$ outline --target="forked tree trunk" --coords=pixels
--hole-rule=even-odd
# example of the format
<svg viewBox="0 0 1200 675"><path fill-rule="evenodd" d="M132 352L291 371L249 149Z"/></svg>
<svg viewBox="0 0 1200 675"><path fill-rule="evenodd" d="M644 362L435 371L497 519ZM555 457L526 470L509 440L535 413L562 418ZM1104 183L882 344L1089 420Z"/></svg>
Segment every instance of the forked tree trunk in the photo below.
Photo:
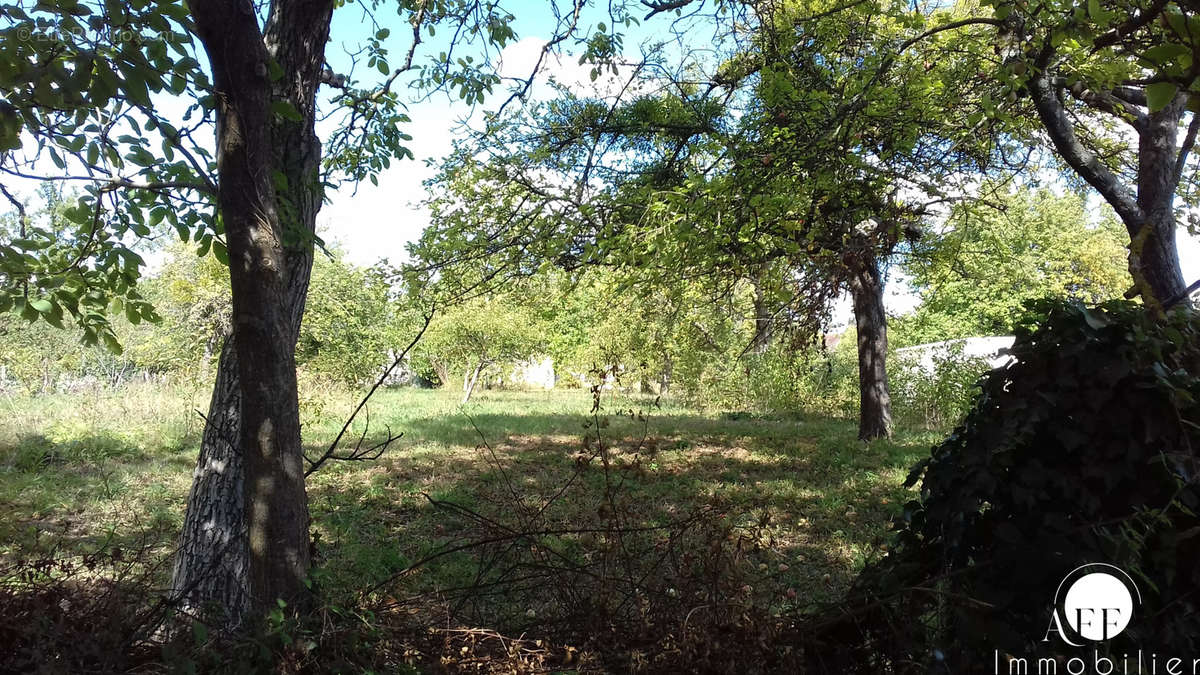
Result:
<svg viewBox="0 0 1200 675"><path fill-rule="evenodd" d="M249 233L229 229L230 216L222 193L222 208L231 249L231 276L241 277L244 299L246 280L257 288L270 319L263 321L253 302L237 304L239 282L234 280L235 314L242 319L241 333L247 332L246 319L250 313L250 332L259 334L265 344L245 350L251 358L271 362L240 369L234 339L227 340L222 352L171 584L181 604L188 609L217 612L218 625L234 630L272 597L304 596L308 560L308 520L299 442L298 410L295 401L294 351L311 273L313 234L322 194L318 177L320 146L314 132L315 98L333 4L321 0L273 3L264 35L254 38L258 28L252 12L238 12L232 3L196 3L197 20L211 56L216 43L225 41L226 53L214 55L214 75L244 79L245 73L230 73L240 55L255 55L241 64L256 81L248 83L256 107L263 94L264 53L272 57L286 75L264 89L267 97L290 102L302 120L258 120L268 131L259 138L228 138L260 110L242 118L234 100L224 112L238 115L233 127L221 124L217 145L266 142L269 150L254 148L254 163L268 162L258 175L283 176L283 191L271 197L272 184L253 184L266 205L257 215L274 213L274 222L249 241L234 236ZM249 468L255 480L246 482L242 448L257 449ZM260 383L251 389L252 409L243 408L242 381ZM220 33L226 30L242 31L230 43ZM226 158L222 160L221 187L226 187ZM257 534L256 549L248 546L250 532ZM247 529L246 503L255 517Z"/></svg>
<svg viewBox="0 0 1200 675"><path fill-rule="evenodd" d="M1047 62L1036 65L1043 70L1029 79L1028 88L1042 123L1061 157L1082 177L1100 193L1121 219L1130 237L1129 266L1136 290L1149 305L1162 304L1181 296L1186 288L1179 266L1173 203L1183 168L1178 140L1179 127L1190 95L1180 92L1172 102L1160 110L1140 112L1132 123L1138 136L1136 196L1122 179L1080 141L1061 98L1062 94L1052 71L1046 67L1053 55L1051 50L1042 53Z"/></svg>
<svg viewBox="0 0 1200 675"><path fill-rule="evenodd" d="M850 263L850 286L853 302L857 336L860 403L859 438L865 440L890 436L892 432L891 405L886 365L887 349L887 321L883 301L883 286L877 259L867 251Z"/></svg>

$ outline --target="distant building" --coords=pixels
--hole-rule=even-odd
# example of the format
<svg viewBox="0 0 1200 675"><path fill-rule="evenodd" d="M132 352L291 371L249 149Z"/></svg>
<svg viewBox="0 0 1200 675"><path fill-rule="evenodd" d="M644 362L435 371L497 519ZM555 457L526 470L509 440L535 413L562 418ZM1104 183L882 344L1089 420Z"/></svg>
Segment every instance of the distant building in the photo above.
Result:
<svg viewBox="0 0 1200 675"><path fill-rule="evenodd" d="M935 359L944 359L953 357L986 359L992 369L1007 365L1014 357L1003 352L1012 346L1015 340L1014 336L996 336L992 337L974 337L923 344L896 350L896 354L902 356L927 373L935 372Z"/></svg>
<svg viewBox="0 0 1200 675"><path fill-rule="evenodd" d="M518 362L513 369L513 382L518 385L549 390L554 388L557 382L553 359L549 357Z"/></svg>

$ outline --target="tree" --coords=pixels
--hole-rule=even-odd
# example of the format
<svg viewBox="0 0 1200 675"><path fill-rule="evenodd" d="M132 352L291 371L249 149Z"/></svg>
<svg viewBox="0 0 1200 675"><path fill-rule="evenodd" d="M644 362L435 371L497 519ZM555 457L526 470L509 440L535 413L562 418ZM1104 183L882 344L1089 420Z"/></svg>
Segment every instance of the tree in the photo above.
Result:
<svg viewBox="0 0 1200 675"><path fill-rule="evenodd" d="M1107 201L1125 226L1129 240L1129 269L1135 286L1131 291L1153 307L1183 299L1186 289L1177 261L1175 199L1181 187L1188 196L1194 193L1194 174L1187 168L1200 126L1200 117L1195 116L1197 72L1192 62L1200 41L1193 26L1197 19L1193 5L1162 0L1099 0L1080 5L1063 1L1033 4L1017 0L994 0L995 47L1005 60L995 77L1016 92L1028 94L1035 118L1068 170L1091 186ZM1020 110L1001 110L998 115L1020 117Z"/></svg>
<svg viewBox="0 0 1200 675"><path fill-rule="evenodd" d="M696 83L697 63L672 70L659 64L639 66L654 74L640 78L636 67L616 100L565 95L520 119L495 120L490 141L450 159L438 184L446 192L434 200L437 231L425 237L432 266L491 258L493 273L523 273L531 253L560 266L613 265L650 279L706 278L726 290L776 264L790 294L773 312L760 302L760 314L805 316L814 343L830 304L843 287L852 291L859 326L862 406L861 435L865 440L890 433L885 358L887 339L880 267L904 237L914 235L929 205L958 198L946 185L955 174L983 167L992 154L992 125L964 121L975 99L947 85L979 67L980 56L962 50L955 34L942 35L944 14L916 15L900 3L888 5L881 17L876 6L854 5L833 12L820 3L788 3L759 9L750 42L741 45L709 75L707 88ZM928 26L922 37L939 36L937 40L901 39L909 30ZM486 216L456 207L487 202Z"/></svg>
<svg viewBox="0 0 1200 675"><path fill-rule="evenodd" d="M0 171L11 176L79 181L88 191L67 214L79 233L40 257L23 241L5 245L5 298L25 297L20 285L36 279L39 296L16 309L53 320L60 305L75 318L86 338L116 343L101 309L132 287L140 261L123 243L126 237L146 237L163 222L230 265L233 330L222 351L173 581L175 600L192 609L217 612L219 625L234 629L278 599L302 602L307 597L308 523L300 450L294 355L312 263L315 219L327 185L375 176L394 158L407 156L397 83L453 88L469 103L481 102L499 81L488 60L458 59L465 42L501 47L514 36L511 14L495 4L466 0L399 4L400 23L410 28L407 51L399 63L388 63L385 27L365 37L360 55L384 75L378 82L360 82L326 69L324 52L335 4L332 0L277 0L264 7L233 0L199 0L187 6L171 2L99 3L52 0L27 11L23 2L0 5ZM339 91L331 103L339 122L323 147L315 132L319 86ZM417 58L417 47L436 24L448 24L456 36L424 67ZM580 25L575 13L563 18L550 45L557 44ZM160 107L156 102L174 97L183 105ZM376 3L362 5L372 24Z"/></svg>
<svg viewBox="0 0 1200 675"><path fill-rule="evenodd" d="M126 348L133 353L144 367L155 371L198 372L208 374L220 352L222 344L231 332L228 270L214 256L198 256L190 246L176 243L167 248L167 258L158 274L143 281L146 295L163 318L142 340L127 341Z"/></svg>
<svg viewBox="0 0 1200 675"><path fill-rule="evenodd" d="M389 293L389 286L377 271L353 266L336 249L329 255L315 256L304 319L299 330L296 359L297 366L353 387L375 379L388 360L388 350L404 340ZM159 274L142 281L145 295L162 315L162 321L146 334L127 339L125 346L141 366L155 371L207 372L230 332L230 289L227 268L212 256L198 256L189 246L173 245Z"/></svg>
<svg viewBox="0 0 1200 675"><path fill-rule="evenodd" d="M335 251L332 256L318 256L315 261L304 321L300 329L296 356L298 366L318 373L352 387L375 382L390 361L389 350L401 346L408 337L403 331L396 307L389 296L390 288L378 270L354 267Z"/></svg>
<svg viewBox="0 0 1200 675"><path fill-rule="evenodd" d="M974 336L1011 334L1025 302L1039 298L1070 298L1092 303L1119 298L1128 285L1122 227L1110 213L1091 223L1083 195L1069 194L1059 197L1048 191L1025 188L1003 193L994 202L957 205L948 216L944 230L906 260L903 267L922 300L914 316L901 319L906 342L915 343Z"/></svg>
<svg viewBox="0 0 1200 675"><path fill-rule="evenodd" d="M446 310L432 323L421 346L425 356L442 362L463 364L463 405L469 401L480 378L488 368L498 364L528 358L544 348L540 338L544 330L527 306L514 301L512 297L492 296L478 298Z"/></svg>

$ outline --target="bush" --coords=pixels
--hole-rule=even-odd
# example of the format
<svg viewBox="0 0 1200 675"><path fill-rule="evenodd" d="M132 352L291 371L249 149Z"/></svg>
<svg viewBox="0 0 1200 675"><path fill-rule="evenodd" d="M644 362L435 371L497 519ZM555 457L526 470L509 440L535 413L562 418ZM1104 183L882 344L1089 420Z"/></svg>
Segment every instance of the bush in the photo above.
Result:
<svg viewBox="0 0 1200 675"><path fill-rule="evenodd" d="M775 345L763 355L749 355L731 363L715 360L683 372L688 378L680 380L680 390L687 403L729 410L755 409L784 414L806 413L811 415L850 419L857 418L859 403L858 368L855 342L852 335L832 350L806 353L791 351L784 345ZM987 359L965 356L961 345L951 345L934 353L931 373L901 354L889 354L889 379L895 420L904 426L928 429L944 429L959 421L966 412L976 391L979 378L990 368Z"/></svg>
<svg viewBox="0 0 1200 675"><path fill-rule="evenodd" d="M1084 563L1111 562L1137 579L1143 601L1127 630L1109 642L1088 646L1117 655L1143 650L1192 657L1200 646L1194 617L1199 605L1200 501L1195 450L1200 444L1200 315L1181 309L1162 319L1133 303L1115 302L1093 308L1041 300L1018 329L1012 352L1017 362L987 375L965 421L910 474L909 485L921 482L920 496L906 506L892 553L864 570L852 597L868 630L848 639L875 654L847 657L862 665L876 659L917 664L924 673L933 658L946 659L945 672L969 672L998 654L1061 656L1066 646L1053 637L1044 643L1055 589L1067 573Z"/></svg>
<svg viewBox="0 0 1200 675"><path fill-rule="evenodd" d="M991 368L987 359L965 355L963 342L954 342L932 349L932 370L922 367L915 358L904 354L893 354L890 359L889 375L894 417L903 424L928 429L945 429L960 421L969 409L975 394L980 377Z"/></svg>

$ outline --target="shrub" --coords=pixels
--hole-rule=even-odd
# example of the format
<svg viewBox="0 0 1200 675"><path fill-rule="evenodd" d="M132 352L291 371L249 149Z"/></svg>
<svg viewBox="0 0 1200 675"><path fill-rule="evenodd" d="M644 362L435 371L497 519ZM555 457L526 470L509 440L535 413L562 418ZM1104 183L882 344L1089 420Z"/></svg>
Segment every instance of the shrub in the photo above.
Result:
<svg viewBox="0 0 1200 675"><path fill-rule="evenodd" d="M1194 625L1200 587L1200 521L1195 448L1200 447L1200 319L1192 310L1177 310L1163 319L1132 303L1116 302L1092 308L1043 300L1032 304L1011 351L1018 361L988 374L964 422L910 473L909 485L921 482L920 496L906 506L892 553L864 570L853 597L869 637L846 638L892 663L931 664L932 655L945 659L944 672L967 672L997 653L1062 655L1064 643L1044 643L1056 586L1077 565L1095 562L1112 563L1136 578L1144 601L1125 633L1095 648L1115 654L1149 651L1194 656L1200 640ZM858 653L853 661L870 664L872 657Z"/></svg>
<svg viewBox="0 0 1200 675"><path fill-rule="evenodd" d="M830 351L794 352L781 345L776 345L762 355L749 355L730 362L712 361L683 372L689 379L680 380L680 390L687 403L729 410L753 409L785 414L805 413L813 415L850 419L857 417L859 403L858 368L855 344L852 336ZM923 369L908 358L893 352L889 357L889 376L894 418L904 426L943 430L960 420L969 407L980 377L989 369L988 360L964 355L961 345L951 345L934 353L932 371Z"/></svg>
<svg viewBox="0 0 1200 675"><path fill-rule="evenodd" d="M889 375L894 417L905 425L933 429L945 429L960 421L969 409L975 394L980 377L991 368L987 359L965 355L963 342L954 342L933 349L931 370L923 367L914 358L904 354L893 354L889 366Z"/></svg>

